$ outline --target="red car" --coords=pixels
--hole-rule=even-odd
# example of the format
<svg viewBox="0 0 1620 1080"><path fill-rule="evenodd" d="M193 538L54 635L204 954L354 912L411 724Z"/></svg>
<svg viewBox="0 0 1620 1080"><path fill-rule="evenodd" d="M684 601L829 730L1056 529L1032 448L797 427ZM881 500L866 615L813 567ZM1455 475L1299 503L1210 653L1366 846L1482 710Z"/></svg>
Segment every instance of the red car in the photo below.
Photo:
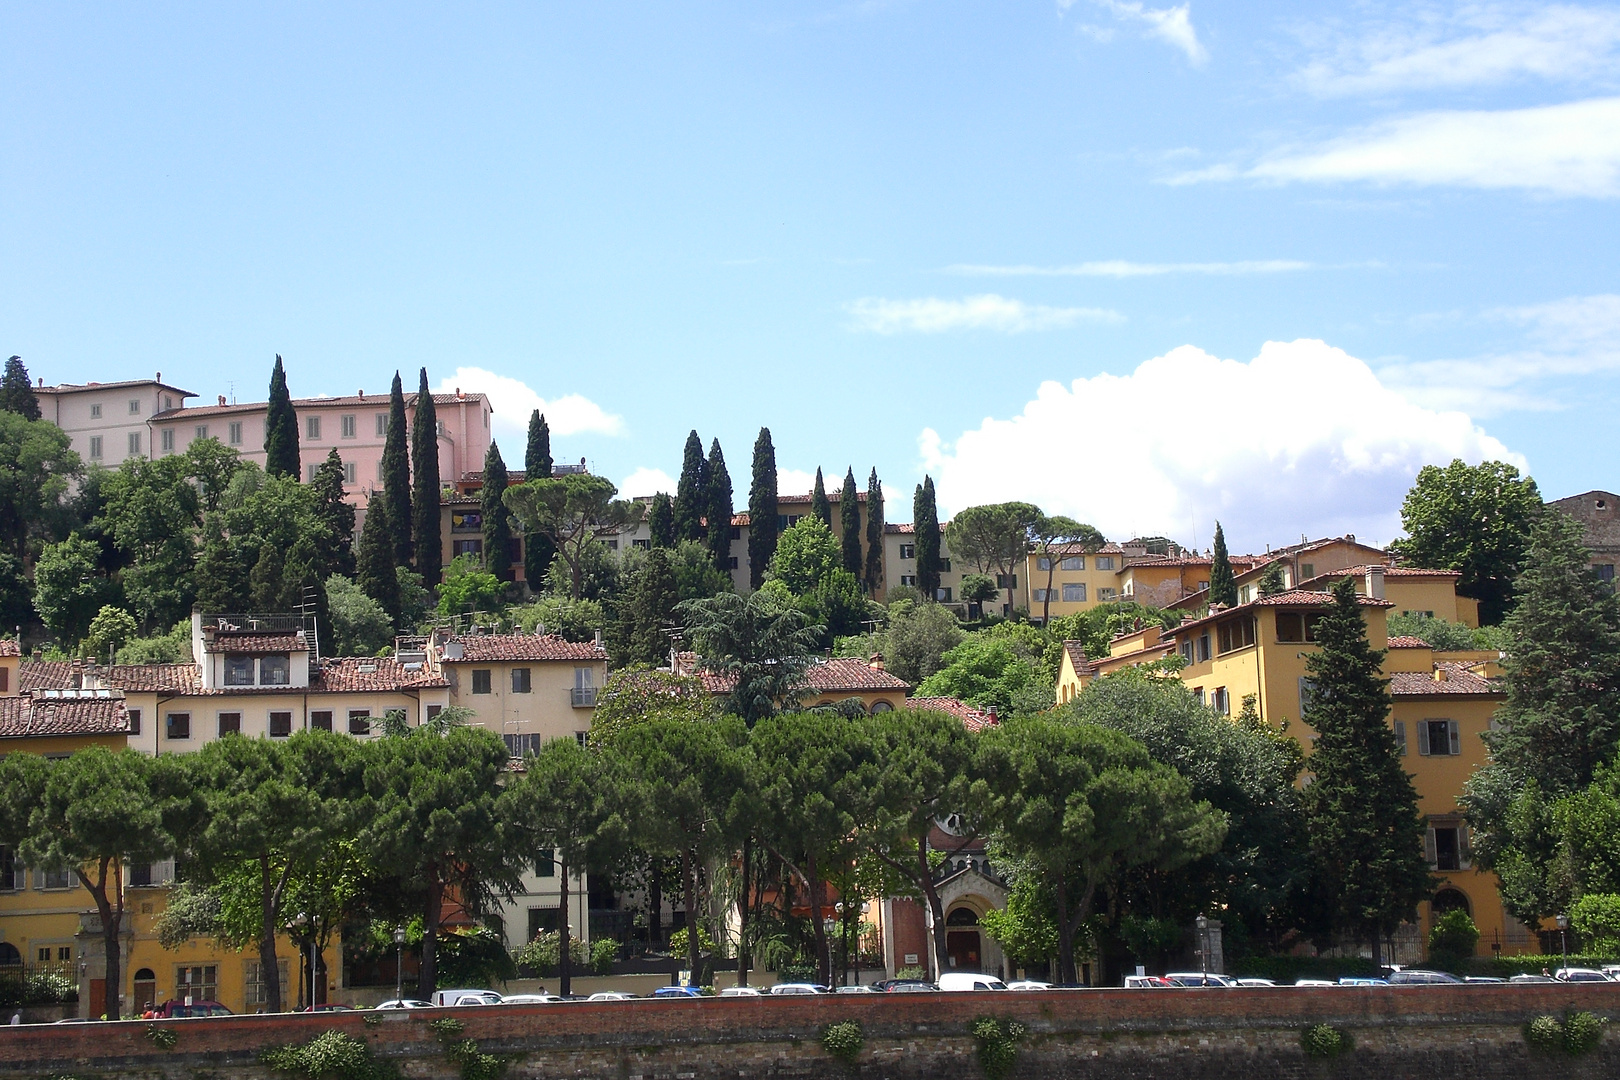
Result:
<svg viewBox="0 0 1620 1080"><path fill-rule="evenodd" d="M233 1015L230 1010L217 1001L193 1000L189 1005L183 1000L170 1000L157 1008L158 1018L185 1018Z"/></svg>

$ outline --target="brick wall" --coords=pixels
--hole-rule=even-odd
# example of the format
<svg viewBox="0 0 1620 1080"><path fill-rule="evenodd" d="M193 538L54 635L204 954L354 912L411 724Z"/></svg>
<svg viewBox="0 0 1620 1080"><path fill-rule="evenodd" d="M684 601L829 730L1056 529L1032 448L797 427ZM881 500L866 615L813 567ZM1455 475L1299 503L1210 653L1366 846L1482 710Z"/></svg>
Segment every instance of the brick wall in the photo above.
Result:
<svg viewBox="0 0 1620 1080"><path fill-rule="evenodd" d="M875 1077L979 1076L969 1025L979 1016L1018 1018L1031 1030L1013 1075L1031 1077L1153 1076L1162 1080L1309 1077L1423 1077L1427 1080L1521 1080L1528 1075L1591 1077L1620 1075L1620 1033L1609 1034L1598 1052L1583 1059L1541 1059L1523 1044L1521 1026L1534 1015L1584 1008L1612 1020L1620 1014L1620 985L1157 990L1084 990L1041 993L686 1000L449 1009L484 1050L513 1057L512 1079L559 1075L647 1080L793 1076L813 1080L850 1076L850 1070L821 1051L818 1034L830 1021L858 1019L867 1038L858 1073ZM267 1076L257 1057L265 1046L303 1042L332 1027L369 1042L378 1054L399 1060L411 1077L455 1076L425 1022L439 1012L222 1018L162 1022L180 1036L172 1052L158 1050L146 1036L147 1022L0 1029L0 1079L93 1075L118 1080L184 1080L206 1072L222 1080ZM1350 1030L1355 1050L1327 1067L1302 1056L1298 1033L1318 1021Z"/></svg>

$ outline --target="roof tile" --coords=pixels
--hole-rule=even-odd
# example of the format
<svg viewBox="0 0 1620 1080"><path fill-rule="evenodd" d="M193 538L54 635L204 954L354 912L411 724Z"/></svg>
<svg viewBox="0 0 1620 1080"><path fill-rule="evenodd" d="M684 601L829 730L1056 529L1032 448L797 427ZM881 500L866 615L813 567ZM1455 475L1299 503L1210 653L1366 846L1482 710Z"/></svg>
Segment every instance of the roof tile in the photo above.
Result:
<svg viewBox="0 0 1620 1080"><path fill-rule="evenodd" d="M907 707L914 710L943 712L961 721L966 729L972 733L1000 723L994 713L979 709L953 697L915 697L907 701Z"/></svg>
<svg viewBox="0 0 1620 1080"><path fill-rule="evenodd" d="M100 694L92 696L37 699L27 696L0 698L0 738L40 737L70 735L125 734L129 729L127 710L122 697Z"/></svg>
<svg viewBox="0 0 1620 1080"><path fill-rule="evenodd" d="M505 661L606 661L608 657L604 648L592 642L570 642L554 635L493 634L489 635L458 635L450 640L463 645L464 655L459 659L446 658L446 663Z"/></svg>

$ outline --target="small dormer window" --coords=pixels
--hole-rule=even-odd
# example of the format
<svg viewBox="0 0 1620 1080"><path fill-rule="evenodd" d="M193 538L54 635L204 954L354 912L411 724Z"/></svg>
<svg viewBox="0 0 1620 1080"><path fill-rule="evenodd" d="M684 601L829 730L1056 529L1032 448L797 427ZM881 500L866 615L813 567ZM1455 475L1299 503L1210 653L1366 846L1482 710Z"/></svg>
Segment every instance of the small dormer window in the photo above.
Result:
<svg viewBox="0 0 1620 1080"><path fill-rule="evenodd" d="M261 685L281 686L289 684L289 658L284 655L266 655L260 661Z"/></svg>
<svg viewBox="0 0 1620 1080"><path fill-rule="evenodd" d="M226 686L252 686L254 681L254 664L252 656L240 655L226 655L225 662L224 681Z"/></svg>

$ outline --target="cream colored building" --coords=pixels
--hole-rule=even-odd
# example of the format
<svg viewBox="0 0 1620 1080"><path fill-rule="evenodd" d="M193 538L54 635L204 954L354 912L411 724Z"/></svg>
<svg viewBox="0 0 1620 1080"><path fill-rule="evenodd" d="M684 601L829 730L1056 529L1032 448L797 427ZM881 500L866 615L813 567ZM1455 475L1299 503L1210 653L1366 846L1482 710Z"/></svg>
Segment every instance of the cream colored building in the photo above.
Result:
<svg viewBox="0 0 1620 1080"><path fill-rule="evenodd" d="M72 447L86 464L115 468L128 458L148 459L154 456L149 421L156 414L184 407L185 400L198 395L163 382L159 372L152 380L131 380L102 383L43 385L43 381L33 389L44 419L55 424L68 434Z"/></svg>

